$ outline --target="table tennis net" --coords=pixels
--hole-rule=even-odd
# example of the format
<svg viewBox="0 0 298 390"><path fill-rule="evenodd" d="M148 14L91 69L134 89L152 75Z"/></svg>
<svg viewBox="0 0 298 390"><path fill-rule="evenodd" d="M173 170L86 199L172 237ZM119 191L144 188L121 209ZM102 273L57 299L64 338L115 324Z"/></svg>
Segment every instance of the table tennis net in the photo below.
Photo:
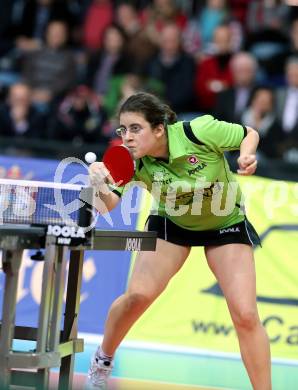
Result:
<svg viewBox="0 0 298 390"><path fill-rule="evenodd" d="M79 224L80 216L80 209L85 205L80 199L81 190L86 186L81 185L35 181L0 179L0 224L36 224L47 225L51 224L70 225L70 226Z"/></svg>

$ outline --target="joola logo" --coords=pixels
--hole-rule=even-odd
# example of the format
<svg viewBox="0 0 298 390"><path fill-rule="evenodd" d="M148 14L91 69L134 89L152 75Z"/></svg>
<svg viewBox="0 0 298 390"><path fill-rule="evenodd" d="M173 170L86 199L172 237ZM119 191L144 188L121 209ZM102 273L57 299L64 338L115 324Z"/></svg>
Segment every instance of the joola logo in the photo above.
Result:
<svg viewBox="0 0 298 390"><path fill-rule="evenodd" d="M61 236L65 238L85 238L85 234L83 228L79 227L71 226L70 226L48 225L47 235L53 235L57 237Z"/></svg>
<svg viewBox="0 0 298 390"><path fill-rule="evenodd" d="M220 229L220 234L229 233L240 233L240 228L238 227L230 227L232 228Z"/></svg>
<svg viewBox="0 0 298 390"><path fill-rule="evenodd" d="M127 238L126 243L126 245L125 250L132 251L140 251L141 249L141 247L142 239L138 238Z"/></svg>
<svg viewBox="0 0 298 390"><path fill-rule="evenodd" d="M203 162L203 163L200 164L195 167L195 168L188 170L188 173L190 176L195 174L206 167L207 165L207 164Z"/></svg>

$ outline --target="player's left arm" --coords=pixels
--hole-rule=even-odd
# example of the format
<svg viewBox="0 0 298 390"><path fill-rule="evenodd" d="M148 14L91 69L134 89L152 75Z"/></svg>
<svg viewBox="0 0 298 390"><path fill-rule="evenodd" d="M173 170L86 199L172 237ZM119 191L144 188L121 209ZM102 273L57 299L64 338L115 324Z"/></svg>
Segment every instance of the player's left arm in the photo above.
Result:
<svg viewBox="0 0 298 390"><path fill-rule="evenodd" d="M237 173L240 175L247 176L252 175L256 172L257 164L256 152L259 141L259 135L257 131L250 127L246 126L247 132L246 136L243 139L240 146L240 155L237 161L239 166Z"/></svg>

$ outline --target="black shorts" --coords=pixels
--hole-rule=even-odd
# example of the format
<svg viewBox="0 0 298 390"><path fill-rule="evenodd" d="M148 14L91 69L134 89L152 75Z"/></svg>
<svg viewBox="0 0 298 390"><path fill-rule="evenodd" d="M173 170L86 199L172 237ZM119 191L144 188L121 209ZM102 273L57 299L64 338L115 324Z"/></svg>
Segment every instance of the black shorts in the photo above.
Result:
<svg viewBox="0 0 298 390"><path fill-rule="evenodd" d="M260 239L252 224L246 219L239 223L223 228L217 230L195 231L182 228L178 226L166 218L156 215L149 215L147 220L148 224L148 231L157 231L157 237L172 243L185 246L212 246L223 245L233 243L241 243L253 246L261 245Z"/></svg>

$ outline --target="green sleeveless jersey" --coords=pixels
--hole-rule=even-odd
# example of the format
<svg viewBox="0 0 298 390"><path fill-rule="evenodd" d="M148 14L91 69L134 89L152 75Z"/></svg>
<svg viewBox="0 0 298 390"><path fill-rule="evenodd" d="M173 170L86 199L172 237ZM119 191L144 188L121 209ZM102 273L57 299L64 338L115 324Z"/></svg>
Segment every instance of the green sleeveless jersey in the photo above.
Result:
<svg viewBox="0 0 298 390"><path fill-rule="evenodd" d="M240 206L242 194L237 182L229 167L224 155L224 151L237 150L246 134L246 128L240 125L217 120L210 115L204 115L184 124L180 121L168 126L167 131L168 137L169 157L167 161L160 159L146 156L136 161L136 170L132 182L137 182L151 193L155 200L152 208L151 213L166 217L182 228L198 231L223 228L244 220L244 214ZM113 189L120 196L127 187Z"/></svg>

